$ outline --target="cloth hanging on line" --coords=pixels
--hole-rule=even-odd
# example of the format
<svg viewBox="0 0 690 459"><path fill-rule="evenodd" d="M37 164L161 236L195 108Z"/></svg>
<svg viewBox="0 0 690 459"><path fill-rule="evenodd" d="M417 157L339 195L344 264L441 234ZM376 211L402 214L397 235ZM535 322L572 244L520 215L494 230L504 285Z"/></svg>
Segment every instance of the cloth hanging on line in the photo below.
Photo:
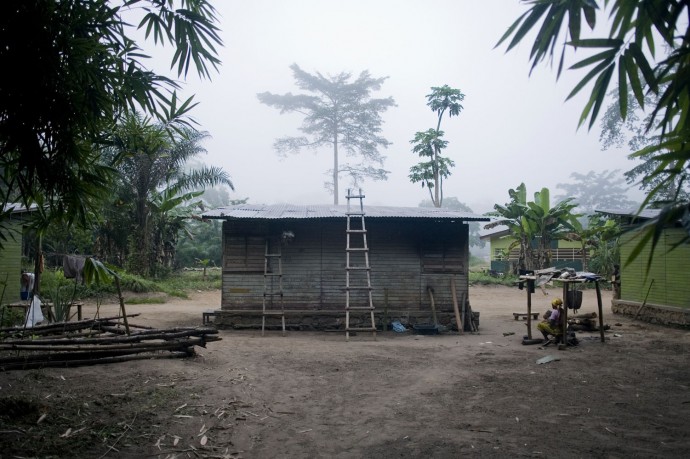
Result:
<svg viewBox="0 0 690 459"><path fill-rule="evenodd" d="M86 257L82 256L72 255L65 255L63 258L63 270L65 278L75 278L77 282L83 282L83 270L85 263Z"/></svg>

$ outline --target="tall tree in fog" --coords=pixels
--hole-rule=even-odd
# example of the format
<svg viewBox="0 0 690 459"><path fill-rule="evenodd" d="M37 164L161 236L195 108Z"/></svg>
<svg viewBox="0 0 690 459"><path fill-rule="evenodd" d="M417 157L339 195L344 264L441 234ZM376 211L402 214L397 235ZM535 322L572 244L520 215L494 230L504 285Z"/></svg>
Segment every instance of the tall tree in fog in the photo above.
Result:
<svg viewBox="0 0 690 459"><path fill-rule="evenodd" d="M627 195L627 188L625 184L625 180L621 175L618 169L612 171L606 170L599 172L591 171L586 174L574 172L569 175L575 183L560 183L556 186L565 192L558 196L558 200L569 198L574 198L579 212L593 214L595 210L614 209L631 209L640 204L629 199Z"/></svg>
<svg viewBox="0 0 690 459"><path fill-rule="evenodd" d="M9 1L0 2L0 94L0 202L19 201L27 205L37 203L41 219L47 225L51 216L84 223L96 212L104 193L108 192L109 168L104 166L94 143L102 144L118 119L134 109L156 116L170 128L186 124L186 115L193 105L190 99L181 102L174 91L180 86L176 81L150 71L139 43L152 39L155 44L172 44L174 52L171 64L176 68L178 76L186 76L191 63L201 77L210 77L210 70L219 64L215 47L221 43L214 9L207 0L100 0L80 1L35 0L15 2ZM1 212L0 227L6 214ZM124 10L132 16L123 17Z"/></svg>
<svg viewBox="0 0 690 459"><path fill-rule="evenodd" d="M651 122L651 114L646 114L630 90L626 95L627 99L628 113L624 120L619 111L619 97L624 96L618 91L612 91L609 95L613 99L602 116L601 125L600 141L603 150L611 147L622 148L627 146L631 152L639 152L630 155L630 159L635 161L640 160L633 168L624 174L628 183L654 195L654 200L650 203L650 207L661 207L675 201L690 201L690 170L686 168L677 170L668 167L655 151L654 145L659 142L659 136L648 132L646 128ZM645 107L658 103L659 96L652 93L646 93L644 99ZM650 152L648 147L652 147Z"/></svg>
<svg viewBox="0 0 690 459"><path fill-rule="evenodd" d="M440 129L442 118L447 113L449 117L458 116L463 108L460 102L464 101L464 94L459 90L445 85L441 87L432 87L432 92L426 96L428 105L437 115L437 124L435 128L417 132L410 142L414 145L412 151L426 160L411 167L409 177L412 183L421 182L422 186L428 189L434 207L442 207L443 193L442 188L443 180L451 174L450 170L455 164L450 158L441 156L442 150L447 147L448 142L442 138L444 134Z"/></svg>
<svg viewBox="0 0 690 459"><path fill-rule="evenodd" d="M395 104L393 98L372 98L371 93L380 89L386 78L372 78L368 71L363 71L353 82L351 73L343 72L337 75L327 77L318 72L311 74L301 69L296 63L291 66L297 86L307 93L297 94L287 93L282 95L265 92L257 95L261 103L279 109L283 113L295 112L304 116L303 123L299 130L305 135L294 137L284 137L276 140L274 146L279 154L298 153L303 149L318 149L325 146L331 146L333 155L333 168L329 171L332 178L325 184L327 188L333 187L334 204L338 204L339 194L339 175L344 173L350 176L353 186L358 186L363 179L386 180L388 172L383 167L385 157L379 152L379 148L386 148L391 144L380 134L383 121L380 115ZM359 157L360 163L341 162L341 149L350 157Z"/></svg>

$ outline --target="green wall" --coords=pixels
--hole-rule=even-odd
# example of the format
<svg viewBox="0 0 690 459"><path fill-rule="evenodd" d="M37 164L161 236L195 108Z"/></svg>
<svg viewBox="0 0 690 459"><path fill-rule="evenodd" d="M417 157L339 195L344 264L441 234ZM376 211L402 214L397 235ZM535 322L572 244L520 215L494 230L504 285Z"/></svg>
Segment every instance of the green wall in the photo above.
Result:
<svg viewBox="0 0 690 459"><path fill-rule="evenodd" d="M663 232L656 248L648 272L647 267L651 250L651 242L646 246L632 263L628 264L628 260L639 239L640 231L632 231L621 235L621 299L626 301L643 302L649 290L647 303L654 304L690 308L690 244L685 243L672 250L669 250L687 234L680 228L667 228Z"/></svg>
<svg viewBox="0 0 690 459"><path fill-rule="evenodd" d="M5 281L7 282L7 286L5 290L2 302L5 303L18 301L20 297L21 255L21 247L22 241L21 236L22 226L21 222L17 221L12 223L12 228L7 238L3 243L3 249L0 249L0 294L5 286Z"/></svg>

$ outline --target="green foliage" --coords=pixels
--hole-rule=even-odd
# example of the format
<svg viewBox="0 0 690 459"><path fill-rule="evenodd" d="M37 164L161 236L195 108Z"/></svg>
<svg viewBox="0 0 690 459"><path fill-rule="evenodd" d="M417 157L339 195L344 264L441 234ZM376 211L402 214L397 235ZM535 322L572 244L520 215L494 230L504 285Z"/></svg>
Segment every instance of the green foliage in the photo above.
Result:
<svg viewBox="0 0 690 459"><path fill-rule="evenodd" d="M564 67L567 49L586 54L585 58L571 65L570 69L588 69L587 73L573 89L568 97L572 97L593 81L591 94L581 114L580 125L588 119L590 128L596 120L612 79L618 83L618 110L622 119L626 119L629 113L628 92L632 93L639 107L647 111L645 133L654 139L652 143L634 153L631 157L643 159L650 166L643 170L643 182L654 183L642 207L659 200L656 196L666 196L669 189L675 190L670 200L662 202L663 208L658 217L645 227L647 231L631 254L633 259L640 254L647 243L651 243L653 251L665 226L680 221L689 234L683 242L690 240L690 202L681 193L683 180L677 179L686 177L690 168L690 151L687 147L690 140L690 87L688 51L690 47L690 27L687 20L687 2L680 0L661 0L652 2L644 0L604 0L602 10L596 0L539 0L531 3L530 9L514 22L499 41L498 46L512 37L508 45L508 51L522 41L533 28L539 27L530 55L533 68L545 59L552 59L556 46L563 46L558 67L559 75ZM582 18L586 21L595 38L581 38L580 33ZM608 27L594 29L599 16L608 17ZM657 47L663 47L665 51L658 57ZM561 32L567 36L565 40L558 39Z"/></svg>
<svg viewBox="0 0 690 459"><path fill-rule="evenodd" d="M291 66L296 84L301 89L307 91L306 95L288 93L281 95L266 92L257 94L260 102L280 110L281 114L295 112L305 116L300 130L306 135L298 137L286 137L276 140L274 147L280 155L299 152L303 149L317 149L326 145L332 146L334 166L330 172L333 180L325 185L333 188L334 204L338 205L339 191L339 173L347 173L356 188L363 179L386 180L388 172L383 167L385 157L379 152L379 148L387 148L390 143L380 135L383 122L381 114L396 104L392 97L377 99L371 98L371 93L380 89L386 78L372 78L368 71L363 71L355 81L351 82L352 74L344 72L334 76L325 77L321 73L311 74L301 69L296 63ZM348 156L360 156L362 163L341 163L339 155L342 148Z"/></svg>
<svg viewBox="0 0 690 459"><path fill-rule="evenodd" d="M45 230L55 219L84 225L96 215L101 199L107 195L114 171L102 160L99 150L92 146L109 143L108 134L118 119L137 109L156 116L171 131L190 125L187 116L194 105L191 98L180 102L176 92L180 86L176 81L149 71L148 59L134 38L140 29L157 44L171 43L175 52L171 63L177 66L177 76L186 75L192 63L202 78L210 75L209 66L216 67L219 63L215 46L221 44L214 9L206 0L119 0L94 0L81 2L52 0L0 2L0 68L14 70L0 72L0 199L3 205L16 200L24 205L37 204L37 223ZM138 26L129 25L132 17L123 18L125 10L129 16L143 10L144 15Z"/></svg>
<svg viewBox="0 0 690 459"><path fill-rule="evenodd" d="M103 251L97 255L102 259L125 266L130 271L146 276L162 277L173 270L178 238L187 232L187 225L204 206L200 198L206 186L224 185L234 189L229 175L220 168L202 166L195 169L186 168L187 162L205 151L201 144L208 134L190 129L181 130L171 138L163 125L152 124L151 120L135 114L126 118L118 127L115 135L116 143L107 150L107 155L117 167L118 176L112 196L104 212L103 224L99 225L99 239L107 243L99 244Z"/></svg>
<svg viewBox="0 0 690 459"><path fill-rule="evenodd" d="M502 276L497 276L499 277L489 275L486 271L470 271L468 277L468 281L470 285L497 285L514 286L518 277L510 275Z"/></svg>
<svg viewBox="0 0 690 459"><path fill-rule="evenodd" d="M164 297L157 296L155 297L136 297L128 298L126 301L127 304L163 304L167 302Z"/></svg>
<svg viewBox="0 0 690 459"><path fill-rule="evenodd" d="M192 267L196 265L196 260L205 259L209 260L209 266L220 266L222 261L222 243L221 238L222 226L222 222L218 220L199 221L195 220L188 223L186 232L182 234L178 243L176 253L176 267Z"/></svg>
<svg viewBox="0 0 690 459"><path fill-rule="evenodd" d="M426 96L428 105L437 115L437 127L422 131L416 132L414 138L409 142L414 145L412 151L420 157L427 159L410 168L409 180L413 183L420 183L428 189L434 207L441 207L443 202L443 193L442 188L443 180L450 176L450 169L455 166L454 161L441 155L442 150L447 147L448 142L442 139L444 132L440 130L442 119L446 112L449 117L458 116L463 108L461 104L465 96L460 90L445 85L441 87L432 87L432 92Z"/></svg>
<svg viewBox="0 0 690 459"><path fill-rule="evenodd" d="M22 311L14 308L9 308L5 305L3 303L0 307L0 327L9 327L16 326L23 323L25 318Z"/></svg>
<svg viewBox="0 0 690 459"><path fill-rule="evenodd" d="M551 266L551 241L567 238L567 231L572 229L572 220L578 216L571 213L577 205L570 198L560 202L551 208L550 193L547 187L534 194L534 201L527 201L525 184L521 183L516 189L510 189L509 194L511 201L503 206L498 204L494 205L495 210L488 214L498 219L484 226L487 230L500 225L508 227L516 240L507 248L508 252L515 247L519 247L520 253L518 264L519 269L543 269Z"/></svg>
<svg viewBox="0 0 690 459"><path fill-rule="evenodd" d="M566 236L567 239L580 242L581 246L582 260L583 271L591 271L608 277L613 271L614 265L620 263L620 256L618 244L618 239L621 233L620 225L615 221L611 219L607 219L598 214L588 216L588 221L585 227L578 218L573 217L571 221L571 230ZM586 255L589 250L590 255L590 259L588 262Z"/></svg>

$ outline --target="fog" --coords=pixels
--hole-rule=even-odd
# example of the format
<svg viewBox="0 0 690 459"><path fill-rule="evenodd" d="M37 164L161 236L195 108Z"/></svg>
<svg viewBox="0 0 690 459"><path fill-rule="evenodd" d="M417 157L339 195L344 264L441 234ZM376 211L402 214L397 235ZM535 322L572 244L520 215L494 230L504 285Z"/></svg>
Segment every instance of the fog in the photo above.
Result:
<svg viewBox="0 0 690 459"><path fill-rule="evenodd" d="M332 151L327 147L315 153L307 151L281 159L272 148L275 138L300 135L301 115L284 113L259 103L256 94L265 91L276 93L298 92L289 66L295 62L306 72L334 75L346 70L356 76L365 69L374 77L390 77L373 97L393 97L398 105L385 113L382 135L392 142L384 167L391 172L387 181L363 183L367 205L415 206L429 198L427 189L408 181L409 168L419 161L409 142L416 132L435 127L436 115L425 105L431 86L448 85L465 93L464 110L458 117L444 118L442 128L449 143L445 153L457 163L443 187L445 197L456 197L480 214L508 200L508 190L525 181L529 194L548 186L555 197L558 183L571 182L570 173L618 169L625 171L634 166L622 150L600 151L598 122L590 131L576 126L590 88L566 103L565 98L582 75L568 70L556 82L556 70L542 65L529 76L529 40L506 55L504 47L493 49L504 31L527 8L515 0L431 0L427 1L395 0L344 1L318 0L216 1L224 45L219 51L223 64L210 80L201 81L191 74L184 87L184 95L197 94L193 117L212 137L204 143L208 154L198 158L207 164L221 167L231 175L235 188L232 198L249 198L250 203L330 204L334 199L323 185L332 162ZM341 203L348 184L345 176L340 181Z"/></svg>

